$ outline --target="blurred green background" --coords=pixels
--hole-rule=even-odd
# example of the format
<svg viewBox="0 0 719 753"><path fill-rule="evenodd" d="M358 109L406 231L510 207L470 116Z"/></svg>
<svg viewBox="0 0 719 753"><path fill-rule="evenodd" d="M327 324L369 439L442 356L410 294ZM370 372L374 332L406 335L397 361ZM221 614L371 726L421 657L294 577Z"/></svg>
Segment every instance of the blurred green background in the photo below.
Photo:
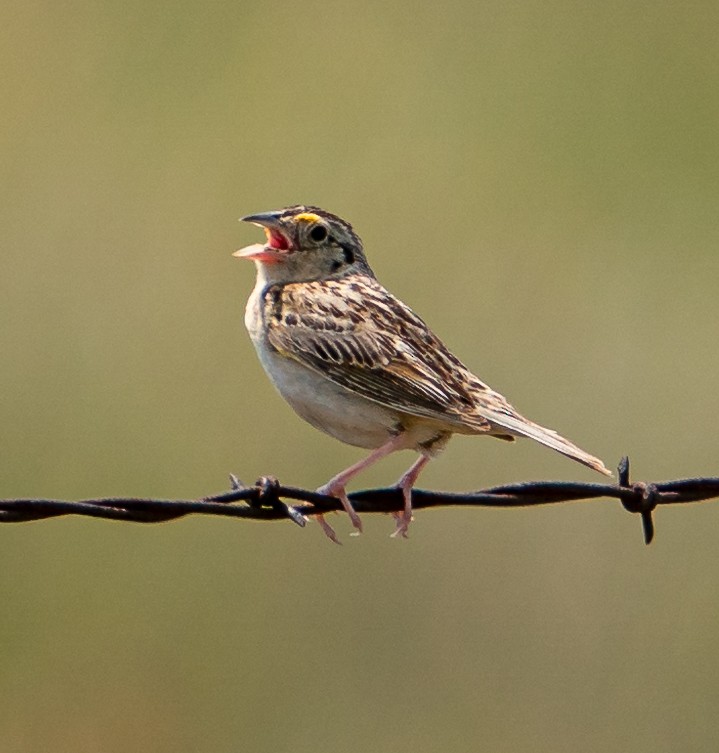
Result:
<svg viewBox="0 0 719 753"><path fill-rule="evenodd" d="M276 396L257 362L241 321L255 271L229 254L263 237L236 217L293 203L316 203L353 221L382 282L414 307L473 369L529 416L569 436L613 466L627 452L637 479L718 475L719 86L716 3L567 2L322 3L180 2L167 3L7 0L0 7L2 118L0 124L0 352L0 497L197 496L225 489L230 470L248 482L270 473L291 484L315 487L361 455L306 426ZM389 540L390 518L366 519L366 536L350 540L347 520L335 518L346 546L331 546L315 527L194 519L152 527L76 518L0 528L0 747L4 753L307 751L714 751L719 744L716 698L719 691L719 504L659 510L657 541L645 549L638 522L609 501L531 510L446 510L418 513L409 541ZM534 478L600 480L589 471L536 445L457 437L421 479L423 487L459 490ZM390 483L412 459L402 454L364 475L360 486Z"/></svg>

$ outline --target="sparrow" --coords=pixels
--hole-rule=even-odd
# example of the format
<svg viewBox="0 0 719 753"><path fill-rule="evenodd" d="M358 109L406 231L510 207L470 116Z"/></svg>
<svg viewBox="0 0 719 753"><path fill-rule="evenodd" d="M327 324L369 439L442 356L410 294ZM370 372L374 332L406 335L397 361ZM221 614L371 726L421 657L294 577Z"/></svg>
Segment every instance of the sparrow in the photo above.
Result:
<svg viewBox="0 0 719 753"><path fill-rule="evenodd" d="M358 534L363 526L346 493L349 480L382 458L401 449L418 452L417 459L396 483L404 497L403 511L396 513L394 536L406 537L412 517L412 488L425 465L443 450L452 434L487 435L509 441L525 436L601 473L612 475L601 461L552 430L526 419L502 396L473 374L443 343L417 314L380 284L367 261L362 242L348 222L316 206L298 205L241 218L264 229L267 241L238 250L232 255L255 262L257 281L246 306L245 324L265 372L284 399L308 423L342 442L371 450L368 456L336 475L316 491L339 498ZM338 544L337 534L321 514L317 518L326 536Z"/></svg>

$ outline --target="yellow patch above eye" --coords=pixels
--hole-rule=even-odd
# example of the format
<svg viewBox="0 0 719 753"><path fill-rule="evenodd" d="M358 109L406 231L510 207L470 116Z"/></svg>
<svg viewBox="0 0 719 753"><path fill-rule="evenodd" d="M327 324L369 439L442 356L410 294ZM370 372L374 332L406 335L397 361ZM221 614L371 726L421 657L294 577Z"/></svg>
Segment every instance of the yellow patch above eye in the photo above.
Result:
<svg viewBox="0 0 719 753"><path fill-rule="evenodd" d="M299 222L316 222L322 219L316 214L307 212L308 213L301 213L295 216L295 220Z"/></svg>

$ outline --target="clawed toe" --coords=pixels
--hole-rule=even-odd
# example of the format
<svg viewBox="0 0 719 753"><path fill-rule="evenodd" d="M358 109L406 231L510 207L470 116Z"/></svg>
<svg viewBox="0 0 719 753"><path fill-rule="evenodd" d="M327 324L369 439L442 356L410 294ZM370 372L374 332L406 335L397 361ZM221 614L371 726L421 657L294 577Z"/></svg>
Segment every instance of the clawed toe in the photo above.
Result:
<svg viewBox="0 0 719 753"><path fill-rule="evenodd" d="M321 527L324 534L333 542L338 545L342 545L342 543L337 537L337 535L333 527L328 523L323 515L317 515L317 521Z"/></svg>
<svg viewBox="0 0 719 753"><path fill-rule="evenodd" d="M317 493L335 497L340 500L353 526L356 530L352 535L357 536L363 532L363 525L361 519L354 509L346 493L344 487L338 487L331 484L328 484L317 489ZM331 539L337 543L336 534L329 524L323 521L323 530ZM331 530L333 535L331 537L325 527L326 526ZM317 517L322 518L322 516Z"/></svg>
<svg viewBox="0 0 719 753"><path fill-rule="evenodd" d="M407 539L408 535L409 524L412 522L413 518L410 511L409 517L404 511L402 512L397 512L392 514L395 519L395 530L390 535L391 538L395 538L399 537Z"/></svg>
<svg viewBox="0 0 719 753"><path fill-rule="evenodd" d="M353 535L358 535L363 533L363 525L361 520L359 516L356 512L351 505L348 499L345 509L348 515L353 526L356 530Z"/></svg>

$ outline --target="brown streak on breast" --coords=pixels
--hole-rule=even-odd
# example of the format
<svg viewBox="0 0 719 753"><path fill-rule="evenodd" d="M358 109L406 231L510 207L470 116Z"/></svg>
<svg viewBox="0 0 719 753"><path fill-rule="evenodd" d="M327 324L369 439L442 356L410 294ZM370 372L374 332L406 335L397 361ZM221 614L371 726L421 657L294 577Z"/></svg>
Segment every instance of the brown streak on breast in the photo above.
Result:
<svg viewBox="0 0 719 753"><path fill-rule="evenodd" d="M273 318L278 321L282 321L282 310L283 306L282 295L282 289L279 287L271 287L266 291L265 299L270 309L270 313Z"/></svg>

